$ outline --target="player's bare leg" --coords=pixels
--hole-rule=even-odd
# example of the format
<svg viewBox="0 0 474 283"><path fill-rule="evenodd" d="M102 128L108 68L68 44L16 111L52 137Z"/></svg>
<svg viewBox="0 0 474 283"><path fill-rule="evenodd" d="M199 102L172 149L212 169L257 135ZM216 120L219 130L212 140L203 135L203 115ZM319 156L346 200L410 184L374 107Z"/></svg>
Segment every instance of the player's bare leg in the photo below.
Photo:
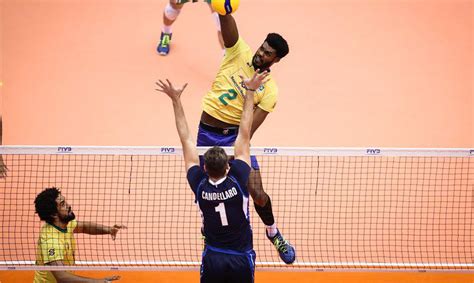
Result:
<svg viewBox="0 0 474 283"><path fill-rule="evenodd" d="M285 263L290 264L295 261L295 248L282 236L277 227L274 219L270 196L264 191L260 171L252 169L249 178L248 188L254 202L255 209L265 225L266 225L266 234L269 240L272 242L279 253L280 257Z"/></svg>
<svg viewBox="0 0 474 283"><path fill-rule="evenodd" d="M170 50L170 43L172 36L172 25L176 20L184 4L180 4L178 0L170 0L166 6L163 13L163 25L162 32L160 37L160 41L157 47L157 52L161 55L167 55Z"/></svg>

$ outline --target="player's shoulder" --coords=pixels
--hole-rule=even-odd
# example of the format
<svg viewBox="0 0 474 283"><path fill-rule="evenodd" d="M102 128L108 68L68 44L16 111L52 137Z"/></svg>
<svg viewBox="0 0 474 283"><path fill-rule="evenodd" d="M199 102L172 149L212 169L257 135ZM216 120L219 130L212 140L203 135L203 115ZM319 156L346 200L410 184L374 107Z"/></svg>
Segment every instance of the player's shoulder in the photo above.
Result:
<svg viewBox="0 0 474 283"><path fill-rule="evenodd" d="M273 88L277 88L277 83L274 77L275 76L270 75L268 80L266 84L267 85L268 85Z"/></svg>
<svg viewBox="0 0 474 283"><path fill-rule="evenodd" d="M245 168L250 167L246 162L240 159L237 159L237 158L233 160L231 166L232 167L239 168L243 168L241 167Z"/></svg>
<svg viewBox="0 0 474 283"><path fill-rule="evenodd" d="M225 57L226 55L225 59L232 59L236 54L245 53L243 52L251 53L251 51L250 47L243 38L239 36L238 40L237 41L232 47L226 48Z"/></svg>
<svg viewBox="0 0 474 283"><path fill-rule="evenodd" d="M48 223L44 223L42 227L41 228L40 233L43 234L49 233L57 231L57 228L54 226Z"/></svg>
<svg viewBox="0 0 474 283"><path fill-rule="evenodd" d="M188 169L187 174L188 178L196 176L200 176L204 174L205 173L201 166L197 165L193 165Z"/></svg>
<svg viewBox="0 0 474 283"><path fill-rule="evenodd" d="M273 76L270 76L268 80L265 84L261 86L261 91L264 91L270 93L278 93L278 86L276 81Z"/></svg>
<svg viewBox="0 0 474 283"><path fill-rule="evenodd" d="M196 188L201 182L207 178L207 174L206 173L201 166L197 165L193 165L195 166L190 167L187 172L187 179L191 186L192 187Z"/></svg>
<svg viewBox="0 0 474 283"><path fill-rule="evenodd" d="M238 172L244 171L245 173L246 171L250 172L251 169L249 163L248 165L245 161L238 159L234 159L232 162L231 167L229 171L232 176L235 172L239 171Z"/></svg>
<svg viewBox="0 0 474 283"><path fill-rule="evenodd" d="M239 37L237 41L234 46L235 47L237 47L241 49L249 49L250 51L250 47L244 39L240 36Z"/></svg>
<svg viewBox="0 0 474 283"><path fill-rule="evenodd" d="M52 226L46 223L44 224L43 225L40 230L39 236L40 240L44 239L47 235L51 233L51 228L49 227L53 227Z"/></svg>
<svg viewBox="0 0 474 283"><path fill-rule="evenodd" d="M68 232L73 232L76 227L77 227L78 223L79 222L75 219L71 221L70 221L67 226Z"/></svg>
<svg viewBox="0 0 474 283"><path fill-rule="evenodd" d="M49 224L45 223L42 227L40 231L39 238L39 244L54 241L58 239L59 239L58 233L60 232L53 226Z"/></svg>

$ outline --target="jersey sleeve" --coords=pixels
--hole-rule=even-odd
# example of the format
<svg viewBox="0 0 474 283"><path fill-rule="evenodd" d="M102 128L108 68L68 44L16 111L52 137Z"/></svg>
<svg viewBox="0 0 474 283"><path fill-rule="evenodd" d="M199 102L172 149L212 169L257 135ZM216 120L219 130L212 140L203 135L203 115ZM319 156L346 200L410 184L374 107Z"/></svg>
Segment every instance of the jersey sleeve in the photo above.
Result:
<svg viewBox="0 0 474 283"><path fill-rule="evenodd" d="M269 88L265 90L265 93L261 100L257 106L263 110L267 112L273 112L277 102L278 95L278 91L277 87L273 84L269 84L269 85L265 87Z"/></svg>
<svg viewBox="0 0 474 283"><path fill-rule="evenodd" d="M64 247L60 246L59 239L53 237L49 237L45 239L40 243L40 245L41 255L43 259L44 264L45 264L56 261L61 261L65 259L64 251L65 253Z"/></svg>
<svg viewBox="0 0 474 283"><path fill-rule="evenodd" d="M248 51L250 48L246 42L239 36L239 38L234 46L230 47L231 48L226 48L225 54L224 61L232 60L235 57L241 53Z"/></svg>
<svg viewBox="0 0 474 283"><path fill-rule="evenodd" d="M229 175L233 176L239 183L241 185L244 187L247 187L247 184L249 177L251 169L249 165L245 162L241 160L237 159L235 159L232 163L231 167L229 171Z"/></svg>
<svg viewBox="0 0 474 283"><path fill-rule="evenodd" d="M187 173L187 179L190 186L193 192L196 193L198 185L205 176L205 175L200 166L197 165L190 167Z"/></svg>

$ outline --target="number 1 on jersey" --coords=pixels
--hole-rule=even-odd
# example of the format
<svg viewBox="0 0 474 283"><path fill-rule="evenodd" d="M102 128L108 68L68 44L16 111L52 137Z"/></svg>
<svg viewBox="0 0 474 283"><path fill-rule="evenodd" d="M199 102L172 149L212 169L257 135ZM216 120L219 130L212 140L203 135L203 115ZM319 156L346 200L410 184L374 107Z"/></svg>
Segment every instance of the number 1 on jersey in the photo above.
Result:
<svg viewBox="0 0 474 283"><path fill-rule="evenodd" d="M225 206L223 202L216 207L215 206L215 211L219 213L220 215L222 226L228 226L228 222L226 214Z"/></svg>

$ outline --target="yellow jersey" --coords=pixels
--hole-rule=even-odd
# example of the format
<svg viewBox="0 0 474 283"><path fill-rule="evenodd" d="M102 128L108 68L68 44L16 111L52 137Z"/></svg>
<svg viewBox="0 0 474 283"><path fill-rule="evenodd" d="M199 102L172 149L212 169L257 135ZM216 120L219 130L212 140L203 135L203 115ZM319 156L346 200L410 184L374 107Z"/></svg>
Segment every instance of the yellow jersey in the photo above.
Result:
<svg viewBox="0 0 474 283"><path fill-rule="evenodd" d="M61 261L66 265L75 265L74 254L76 244L73 233L73 232L77 225L77 221L72 219L68 224L65 230L47 223L41 228L40 234L37 245L36 261L36 265L44 265L50 262L57 261ZM50 271L35 271L34 283L57 283L56 279Z"/></svg>
<svg viewBox="0 0 474 283"><path fill-rule="evenodd" d="M247 78L251 78L255 72L252 62L253 54L249 46L240 36L237 42L233 47L227 48L219 70L210 90L204 97L202 101L202 106L204 111L213 117L229 124L239 125L242 113L245 91L241 77ZM254 105L267 112L272 112L275 107L277 99L278 91L275 81L271 76L268 76L268 81L255 92Z"/></svg>

